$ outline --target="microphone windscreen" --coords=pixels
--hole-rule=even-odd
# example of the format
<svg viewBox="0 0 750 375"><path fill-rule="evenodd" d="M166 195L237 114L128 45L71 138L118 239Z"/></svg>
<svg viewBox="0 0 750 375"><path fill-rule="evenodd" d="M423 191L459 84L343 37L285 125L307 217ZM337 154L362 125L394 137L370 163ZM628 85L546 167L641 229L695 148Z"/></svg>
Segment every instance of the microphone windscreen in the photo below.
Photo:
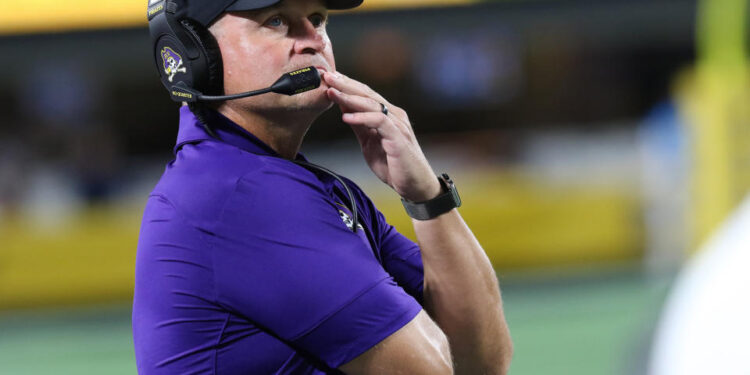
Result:
<svg viewBox="0 0 750 375"><path fill-rule="evenodd" d="M290 72L283 75L271 86L271 91L276 93L288 95L293 95L314 89L320 86L321 82L320 74L315 67L311 66Z"/></svg>

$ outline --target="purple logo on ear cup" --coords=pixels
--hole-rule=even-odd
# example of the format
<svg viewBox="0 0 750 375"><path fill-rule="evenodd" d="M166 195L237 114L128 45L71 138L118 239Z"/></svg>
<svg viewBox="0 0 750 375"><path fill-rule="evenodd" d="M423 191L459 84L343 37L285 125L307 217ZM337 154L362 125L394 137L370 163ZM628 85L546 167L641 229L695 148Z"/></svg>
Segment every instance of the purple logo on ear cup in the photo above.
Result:
<svg viewBox="0 0 750 375"><path fill-rule="evenodd" d="M172 82L175 74L180 73L187 73L186 67L182 67L183 63L182 57L171 48L167 46L162 49L161 53L163 64L164 71L167 76L169 82Z"/></svg>

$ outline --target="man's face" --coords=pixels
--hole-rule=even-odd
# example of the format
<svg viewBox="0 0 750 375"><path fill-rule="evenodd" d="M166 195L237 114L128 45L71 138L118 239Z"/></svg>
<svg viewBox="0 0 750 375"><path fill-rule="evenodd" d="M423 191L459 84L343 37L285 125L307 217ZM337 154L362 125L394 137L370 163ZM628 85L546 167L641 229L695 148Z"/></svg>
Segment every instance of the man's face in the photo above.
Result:
<svg viewBox="0 0 750 375"><path fill-rule="evenodd" d="M268 87L284 73L308 66L315 66L320 70L335 71L335 64L331 44L326 31L328 12L322 0L284 0L274 6L252 11L224 13L210 28L220 46L224 67L224 84L226 95ZM326 86L324 82L318 89L292 96L268 94L236 101L231 105L238 105L248 110L261 112L266 111L304 110L323 111L332 105L325 95Z"/></svg>

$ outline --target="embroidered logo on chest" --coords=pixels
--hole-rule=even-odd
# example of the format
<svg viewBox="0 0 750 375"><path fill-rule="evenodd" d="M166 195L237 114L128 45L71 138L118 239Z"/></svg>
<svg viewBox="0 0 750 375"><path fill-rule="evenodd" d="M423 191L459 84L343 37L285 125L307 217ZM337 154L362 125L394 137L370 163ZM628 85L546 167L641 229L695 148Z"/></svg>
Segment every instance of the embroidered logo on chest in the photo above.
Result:
<svg viewBox="0 0 750 375"><path fill-rule="evenodd" d="M342 210L338 210L340 217L346 226L351 230L353 230L353 220L347 213ZM357 222L357 228L365 230L364 229L361 224L362 223Z"/></svg>

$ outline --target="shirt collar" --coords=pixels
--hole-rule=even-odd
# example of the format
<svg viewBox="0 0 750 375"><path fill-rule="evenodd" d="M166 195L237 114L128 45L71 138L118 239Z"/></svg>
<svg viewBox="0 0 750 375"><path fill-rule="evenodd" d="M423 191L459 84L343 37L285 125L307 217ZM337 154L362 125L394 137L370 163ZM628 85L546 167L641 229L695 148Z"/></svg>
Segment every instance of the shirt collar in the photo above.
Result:
<svg viewBox="0 0 750 375"><path fill-rule="evenodd" d="M205 127L188 106L182 106L179 111L180 116L178 133L176 145L172 151L176 154L183 145L191 143L196 143L207 140L215 141L228 144L255 154L277 157L281 157L276 151L249 132L221 114L211 109L207 109L204 111L204 119L211 127L211 129L217 137L215 138L207 132ZM303 155L298 153L296 159L299 160L306 160Z"/></svg>

